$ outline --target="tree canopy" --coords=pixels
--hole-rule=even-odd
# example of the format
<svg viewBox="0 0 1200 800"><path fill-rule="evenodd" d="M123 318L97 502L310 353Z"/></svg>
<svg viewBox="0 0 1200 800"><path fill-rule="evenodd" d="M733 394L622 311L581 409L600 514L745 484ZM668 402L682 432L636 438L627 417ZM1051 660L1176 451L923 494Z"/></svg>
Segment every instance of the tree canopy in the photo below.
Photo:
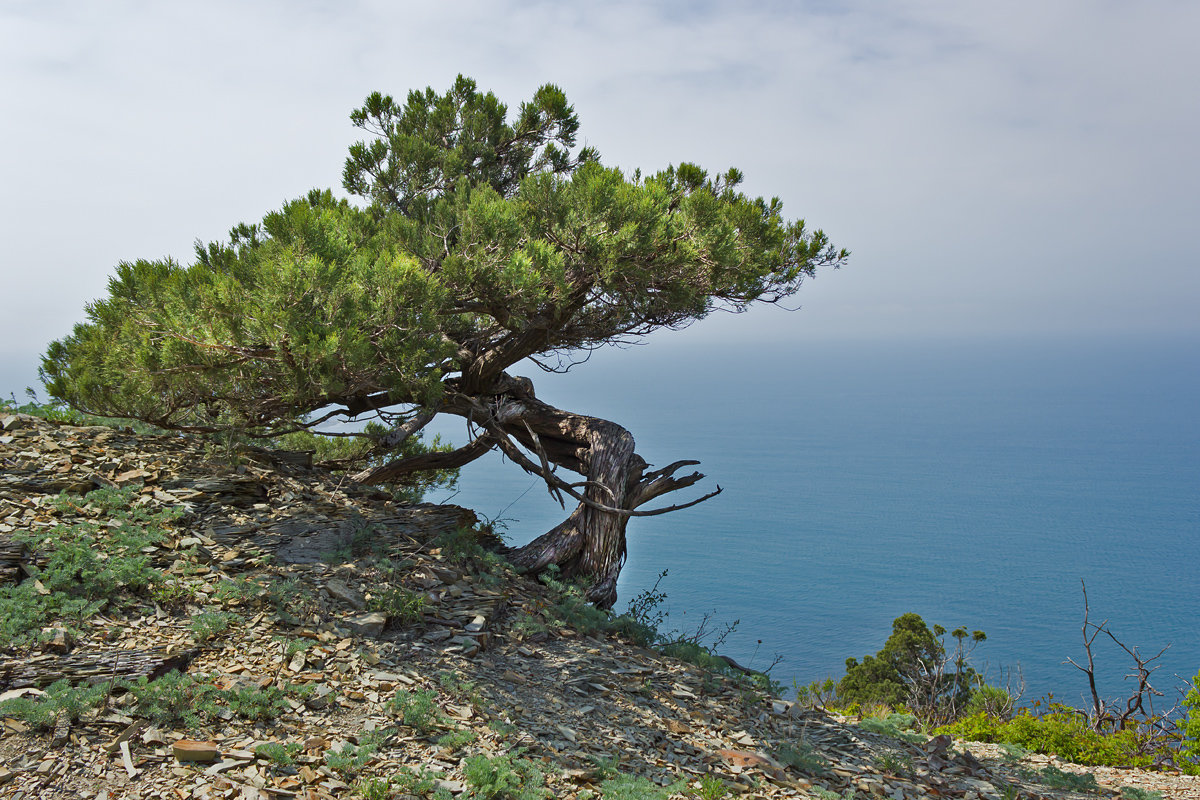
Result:
<svg viewBox="0 0 1200 800"><path fill-rule="evenodd" d="M343 175L345 188L361 205L318 189L253 223L234 226L228 241L197 245L194 262L186 266L169 259L119 264L105 297L87 306L87 320L47 350L41 373L51 394L86 412L139 419L165 428L269 437L347 419L378 418L389 430L371 433L375 456L396 452L400 457L357 476L369 482L396 480L418 468L457 466L495 447L580 503L579 515L606 515L613 534L601 537L611 557L577 561L585 540L597 546L594 523L577 519L549 550L517 554L529 570L555 563L597 582L591 599L608 604L624 552L624 523L640 504L703 476L671 477L686 461L650 474L621 427L551 408L537 400L530 381L505 372L526 358L548 370L565 369L583 353L607 344L634 341L660 328L682 328L717 309L736 311L789 297L820 268L837 267L848 257L821 233L783 216L781 201L749 197L737 190L743 176L734 168L716 176L688 162L646 176L603 165L595 149L577 146L578 117L560 88L544 85L510 117L505 105L461 75L448 92L412 91L403 104L376 92L350 118L367 136L350 148ZM454 453L413 455L397 449L439 412L466 417L480 435ZM580 473L588 480L570 485L554 473L557 466ZM600 468L596 456L602 450L621 465ZM609 445L627 437L617 456Z"/></svg>

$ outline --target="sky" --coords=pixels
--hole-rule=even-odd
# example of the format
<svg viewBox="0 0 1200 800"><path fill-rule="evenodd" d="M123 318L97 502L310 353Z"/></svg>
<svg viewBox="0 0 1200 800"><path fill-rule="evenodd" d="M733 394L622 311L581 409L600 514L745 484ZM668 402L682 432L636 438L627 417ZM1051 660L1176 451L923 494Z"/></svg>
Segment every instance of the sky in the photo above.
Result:
<svg viewBox="0 0 1200 800"><path fill-rule="evenodd" d="M116 263L140 258L190 260L194 241L224 240L233 224L252 221L314 187L338 189L347 146L360 138L347 117L374 90L402 97L413 88L447 89L460 72L514 107L545 82L561 86L581 117L581 138L613 166L654 170L686 159L715 171L738 166L750 194L781 197L787 215L822 229L853 254L847 267L806 283L789 312L766 307L741 316L717 315L684 332L661 332L655 339L789 343L934 337L1193 336L1200 332L1200 237L1195 236L1200 143L1200 51L1193 47L1200 5L1188 0L1072 0L839 2L421 2L213 0L203 3L6 1L0 4L0 331L0 394L35 383L39 354L83 317L85 303L102 296Z"/></svg>

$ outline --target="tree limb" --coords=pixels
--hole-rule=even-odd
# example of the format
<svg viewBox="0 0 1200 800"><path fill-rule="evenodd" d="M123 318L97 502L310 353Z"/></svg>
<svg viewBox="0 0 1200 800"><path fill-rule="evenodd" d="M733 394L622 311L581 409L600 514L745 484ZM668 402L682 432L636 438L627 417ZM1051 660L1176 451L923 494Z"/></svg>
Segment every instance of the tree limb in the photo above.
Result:
<svg viewBox="0 0 1200 800"><path fill-rule="evenodd" d="M493 445L492 437L485 433L468 444L451 452L430 452L395 460L376 468L361 471L352 477L358 482L371 484L387 482L409 473L426 470L458 468L477 459L489 451Z"/></svg>

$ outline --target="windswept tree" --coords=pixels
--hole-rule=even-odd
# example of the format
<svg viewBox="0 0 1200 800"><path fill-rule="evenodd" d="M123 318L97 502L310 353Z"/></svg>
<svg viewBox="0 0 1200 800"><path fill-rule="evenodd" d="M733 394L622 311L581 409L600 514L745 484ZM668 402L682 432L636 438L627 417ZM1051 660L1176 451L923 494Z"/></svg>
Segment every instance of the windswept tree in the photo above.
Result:
<svg viewBox="0 0 1200 800"><path fill-rule="evenodd" d="M636 341L660 328L680 329L718 309L741 311L756 302L775 303L793 294L816 269L839 266L848 254L831 246L823 233L783 218L781 202L742 195L738 170L714 176L687 162L648 176L604 166L593 148L576 146L578 118L560 88L545 85L510 118L506 106L461 75L447 94L413 91L403 105L376 92L350 118L367 136L349 149L343 186L365 206L317 190L250 225L237 225L226 242L198 245L190 267L167 260L119 264L106 297L87 306L87 321L48 348L42 376L52 395L83 411L142 420L161 427L193 432L230 431L261 438L324 427L333 421L372 418L383 424L361 434L370 438L372 465L354 477L373 485L401 481L417 471L458 467L495 448L577 505L566 520L508 557L519 567L534 572L553 564L589 585L587 597L602 608L614 604L629 518L696 505L721 489L675 505L644 508L657 498L697 483L703 475L679 471L699 462L682 460L655 470L637 454L632 434L613 422L552 407L536 398L531 380L507 372L523 360L550 372L566 369L596 347ZM451 452L414 452L411 439L439 413L467 419L474 440ZM583 479L564 479L559 468Z"/></svg>

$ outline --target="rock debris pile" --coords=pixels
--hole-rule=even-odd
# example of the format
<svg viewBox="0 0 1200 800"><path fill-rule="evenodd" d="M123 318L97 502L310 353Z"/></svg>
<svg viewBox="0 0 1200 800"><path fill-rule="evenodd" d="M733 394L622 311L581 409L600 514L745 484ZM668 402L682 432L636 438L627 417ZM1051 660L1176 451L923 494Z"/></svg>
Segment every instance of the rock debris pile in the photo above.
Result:
<svg viewBox="0 0 1200 800"><path fill-rule="evenodd" d="M137 798L546 797L570 798L687 796L922 798L1091 797L1039 784L1030 760L1010 761L998 749L952 743L947 736L909 741L867 731L848 721L764 695L743 679L717 675L603 632L585 630L561 611L561 595L516 574L483 550L472 512L452 506L399 506L386 494L305 466L302 459L257 452L234 467L190 439L100 427L70 427L23 415L0 416L0 578L6 587L37 580L49 554L23 543L39 534L80 525L118 530L88 498L95 490L118 490L132 512L174 512L163 536L139 550L158 577L146 592L110 599L79 619L52 619L31 638L0 650L0 699L29 698L42 703L66 686L96 690L92 705L39 722L27 714L2 715L0 796L12 798ZM1180 778L1170 797L1200 797L1194 782ZM1110 785L1142 785L1128 775L1101 776ZM501 777L513 788L497 794Z"/></svg>

